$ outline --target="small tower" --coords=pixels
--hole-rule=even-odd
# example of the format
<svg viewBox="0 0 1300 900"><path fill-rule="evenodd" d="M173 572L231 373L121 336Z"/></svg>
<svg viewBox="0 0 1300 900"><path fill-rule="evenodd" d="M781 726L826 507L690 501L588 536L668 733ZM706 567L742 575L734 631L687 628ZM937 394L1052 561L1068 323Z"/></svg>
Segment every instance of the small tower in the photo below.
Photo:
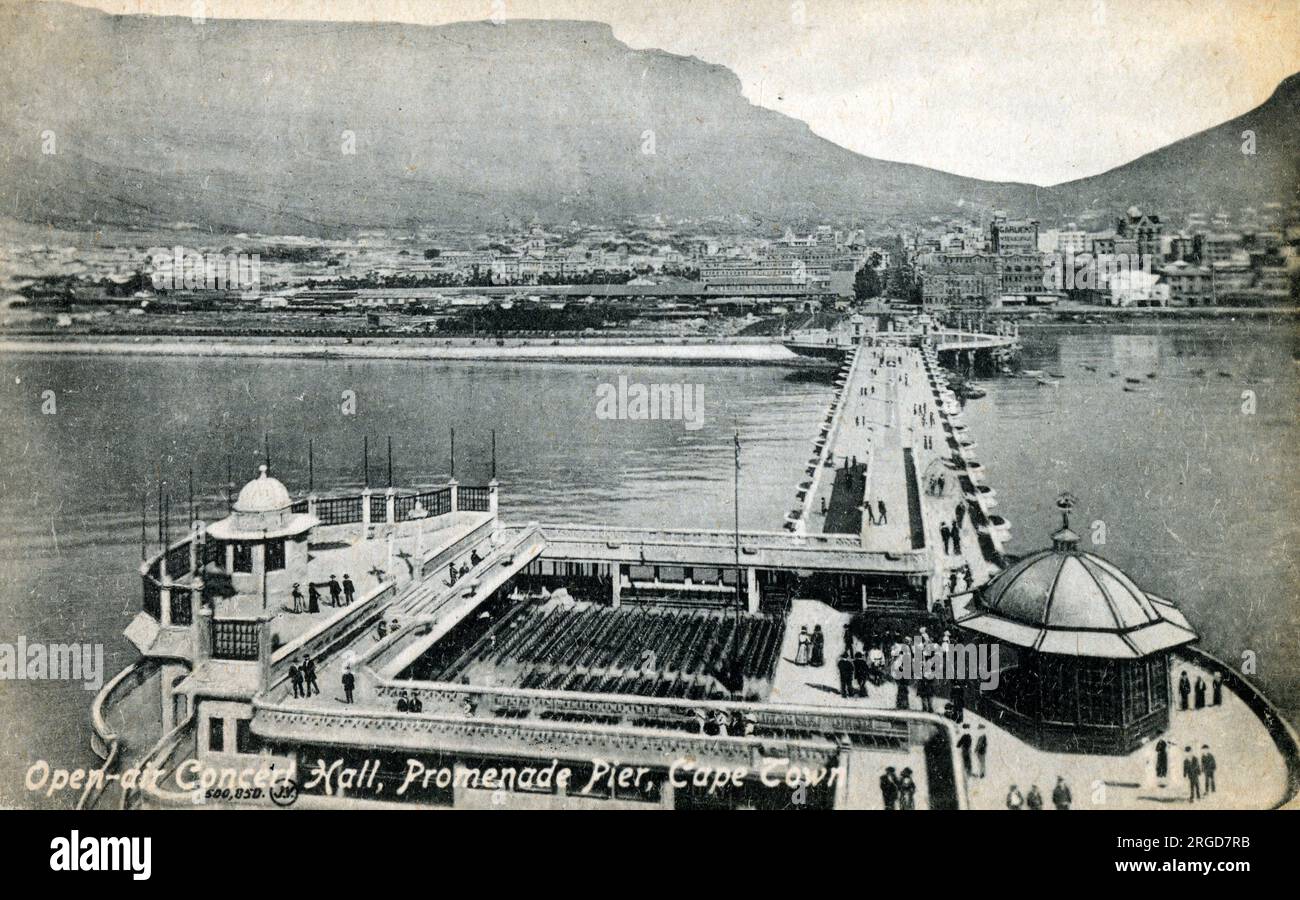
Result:
<svg viewBox="0 0 1300 900"><path fill-rule="evenodd" d="M223 543L225 566L235 590L239 595L258 598L262 609L279 607L267 597L288 597L294 583L307 580L308 538L310 530L320 523L318 518L305 513L294 513L291 497L282 482L268 475L267 466L261 465L257 477L242 488L229 515L209 527L208 538Z"/></svg>

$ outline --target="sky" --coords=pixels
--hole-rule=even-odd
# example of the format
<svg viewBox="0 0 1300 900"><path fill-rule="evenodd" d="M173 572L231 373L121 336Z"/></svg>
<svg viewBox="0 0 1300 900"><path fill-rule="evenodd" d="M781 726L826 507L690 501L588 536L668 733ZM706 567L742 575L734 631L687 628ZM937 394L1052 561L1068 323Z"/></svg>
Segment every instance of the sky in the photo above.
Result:
<svg viewBox="0 0 1300 900"><path fill-rule="evenodd" d="M856 152L991 180L1054 184L1104 171L1245 112L1264 102L1281 80L1300 70L1300 0L705 0L76 0L110 12L241 18L398 21L432 25L465 20L572 19L608 22L619 39L636 49L656 48L727 66L739 76L749 101L803 120L818 134Z"/></svg>

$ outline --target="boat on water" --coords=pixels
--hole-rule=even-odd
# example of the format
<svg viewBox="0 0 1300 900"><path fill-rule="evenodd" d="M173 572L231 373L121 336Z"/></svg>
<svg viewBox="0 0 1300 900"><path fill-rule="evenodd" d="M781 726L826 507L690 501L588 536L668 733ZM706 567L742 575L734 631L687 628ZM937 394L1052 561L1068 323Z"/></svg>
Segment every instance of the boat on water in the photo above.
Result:
<svg viewBox="0 0 1300 900"><path fill-rule="evenodd" d="M1050 545L1018 560L1006 551L1011 523L985 509L984 467L971 458L958 467L947 435L962 432L961 413L944 405L906 446L845 425L872 409L870 386L891 385L900 407L931 402L940 392L933 350L909 347L886 350L889 366L854 365L834 412L823 465L810 465L785 530L710 531L688 522L676 527L523 523L504 517L500 482L294 494L263 465L220 517L142 554L139 605L124 634L139 657L105 685L91 703L92 746L109 772L158 771L156 779L100 778L82 794L81 807L493 808L617 808L788 808L793 785L809 808L883 808L878 779L888 770L924 773L914 799L920 809L1003 808L1007 786L1029 770L1064 777L1078 796L1104 779L1110 808L1186 808L1184 789L1146 784L1153 742L1180 744L1211 713L1222 732L1239 736L1217 795L1244 807L1273 807L1293 801L1300 737L1248 680L1195 646L1199 633L1175 603L1145 591L1111 562L1081 548L1065 506ZM845 644L882 654L924 629L963 647L1001 646L997 683L970 672L936 677L924 706L911 686L932 675L919 669L898 682L886 665L869 692L842 695L834 662ZM864 528L862 499L840 489L859 459L899 479L872 484L902 527ZM985 778L967 778L958 741L965 728L985 727L994 746ZM1215 686L1224 701L1212 710L1183 710L1171 701L1182 678ZM966 521L953 547L935 545L959 497ZM951 586L958 568L972 575L961 591Z"/></svg>

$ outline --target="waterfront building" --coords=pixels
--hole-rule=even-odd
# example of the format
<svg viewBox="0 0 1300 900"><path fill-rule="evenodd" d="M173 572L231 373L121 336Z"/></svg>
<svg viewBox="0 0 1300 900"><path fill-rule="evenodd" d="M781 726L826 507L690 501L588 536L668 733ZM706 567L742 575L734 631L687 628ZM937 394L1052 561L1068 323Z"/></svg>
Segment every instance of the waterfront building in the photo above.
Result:
<svg viewBox="0 0 1300 900"><path fill-rule="evenodd" d="M1009 220L996 217L990 226L991 251L996 254L1031 255L1037 254L1039 241L1039 222L1033 219L1021 220Z"/></svg>
<svg viewBox="0 0 1300 900"><path fill-rule="evenodd" d="M1002 292L1002 281L998 258L995 254L973 253L943 253L931 252L921 254L918 259L918 268L922 283L922 301L924 307L943 306L963 306L986 307ZM1038 287L1043 286L1040 273Z"/></svg>
<svg viewBox="0 0 1300 900"><path fill-rule="evenodd" d="M1079 536L1069 529L1068 521L1052 536L1053 548L1033 553L1002 572L954 610L956 626L978 639L994 639L1004 648L999 687L978 696L981 714L1036 746L1051 749L1123 755L1169 728L1169 660L1172 649L1196 641L1198 636L1175 605L1142 591L1127 575L1101 557L1079 550Z"/></svg>

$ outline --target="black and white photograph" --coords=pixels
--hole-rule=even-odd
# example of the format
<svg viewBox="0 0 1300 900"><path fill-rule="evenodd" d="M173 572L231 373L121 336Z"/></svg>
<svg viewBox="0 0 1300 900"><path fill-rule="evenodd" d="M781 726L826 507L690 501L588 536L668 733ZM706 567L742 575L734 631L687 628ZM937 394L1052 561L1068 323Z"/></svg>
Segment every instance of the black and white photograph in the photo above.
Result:
<svg viewBox="0 0 1300 900"><path fill-rule="evenodd" d="M1112 872L1160 859L1179 873L1249 871L1251 839L1227 827L1164 828L1161 815L1300 809L1300 511L1295 454L1300 441L1300 8L1294 0L427 0L1 0L0 22L0 807L28 817L59 810L84 828L39 836L52 873L116 869L149 879L147 850L108 838L159 822L142 811L233 813L216 827L281 830L275 812L330 811L325 826L371 831L352 811L864 811L888 835L899 811L968 831L976 810L1031 836L1057 828L1006 812L1114 812L1093 863Z"/></svg>

